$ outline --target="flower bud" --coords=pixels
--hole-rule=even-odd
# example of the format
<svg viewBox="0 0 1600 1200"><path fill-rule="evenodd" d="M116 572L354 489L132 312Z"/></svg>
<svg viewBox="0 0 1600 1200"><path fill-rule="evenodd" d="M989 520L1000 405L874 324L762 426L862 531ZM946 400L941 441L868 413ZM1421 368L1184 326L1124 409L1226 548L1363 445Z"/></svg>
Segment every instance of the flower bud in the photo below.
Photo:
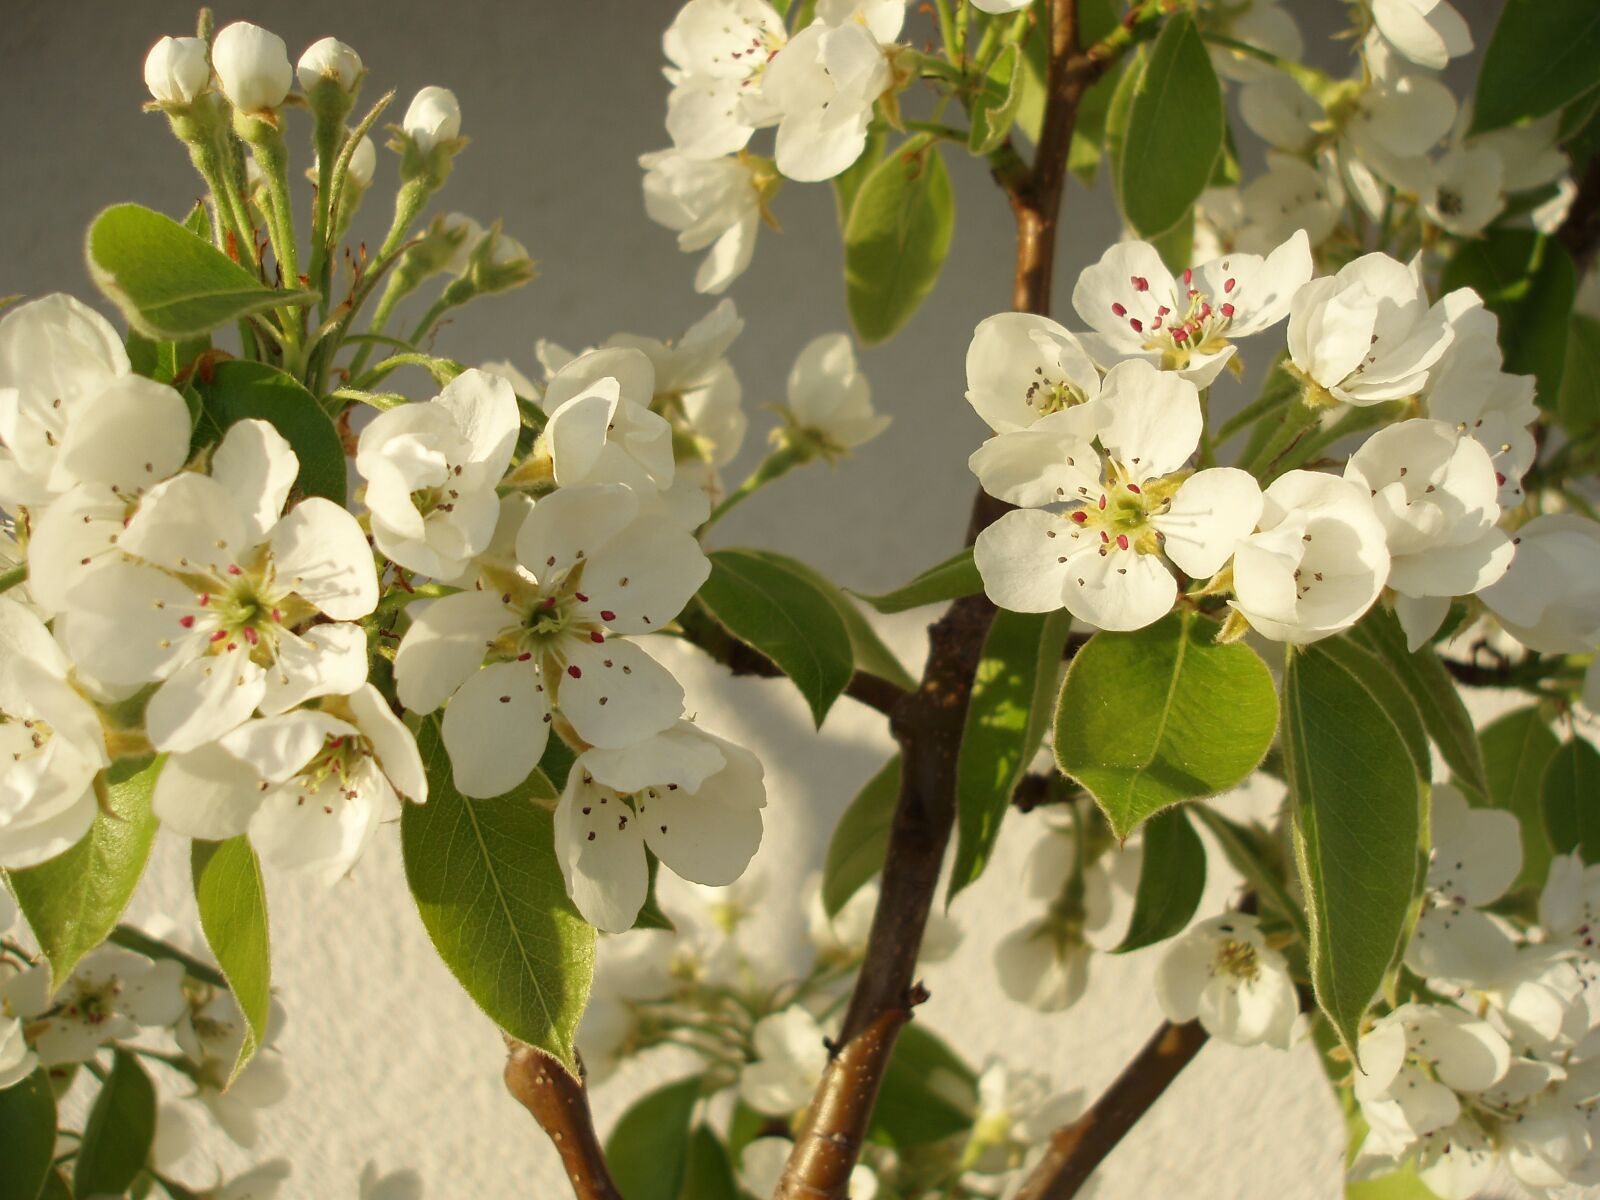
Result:
<svg viewBox="0 0 1600 1200"><path fill-rule="evenodd" d="M364 135L354 150L348 163L347 178L349 183L364 189L370 185L374 177L376 166L376 148L370 137Z"/></svg>
<svg viewBox="0 0 1600 1200"><path fill-rule="evenodd" d="M282 104L294 82L294 72L287 56L285 44L280 37L258 26L240 21L229 25L218 33L212 49L212 60L223 92L238 110L247 114L273 110Z"/></svg>
<svg viewBox="0 0 1600 1200"><path fill-rule="evenodd" d="M206 45L202 39L190 37L163 37L151 49L144 63L144 79L151 94L158 103L172 106L189 105L206 87L211 77Z"/></svg>
<svg viewBox="0 0 1600 1200"><path fill-rule="evenodd" d="M352 92L363 72L362 60L353 48L331 36L313 43L300 57L297 67L298 78L302 89L309 94L323 78L333 78L345 93Z"/></svg>
<svg viewBox="0 0 1600 1200"><path fill-rule="evenodd" d="M402 122L402 127L421 153L426 155L442 142L454 139L460 135L461 117L459 104L453 92L443 87L429 86L420 90L413 99Z"/></svg>

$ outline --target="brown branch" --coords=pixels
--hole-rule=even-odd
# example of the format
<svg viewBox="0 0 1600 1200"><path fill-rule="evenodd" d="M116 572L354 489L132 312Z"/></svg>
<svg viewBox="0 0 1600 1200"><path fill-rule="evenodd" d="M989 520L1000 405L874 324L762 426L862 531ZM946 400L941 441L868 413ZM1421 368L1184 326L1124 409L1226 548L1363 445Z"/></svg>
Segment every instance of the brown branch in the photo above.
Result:
<svg viewBox="0 0 1600 1200"><path fill-rule="evenodd" d="M1180 1025L1164 1023L1107 1090L1079 1120L1058 1130L1052 1137L1045 1153L1014 1200L1068 1200L1076 1194L1099 1164L1141 1118L1204 1045L1208 1036L1196 1020Z"/></svg>
<svg viewBox="0 0 1600 1200"><path fill-rule="evenodd" d="M1590 160L1579 183L1578 191L1556 235L1558 239L1571 255L1580 276L1589 268L1600 245L1600 154L1596 154Z"/></svg>
<svg viewBox="0 0 1600 1200"><path fill-rule="evenodd" d="M577 1200L623 1200L609 1172L593 1121L583 1083L552 1055L507 1037L509 1055L503 1076L508 1091L532 1114L557 1149Z"/></svg>

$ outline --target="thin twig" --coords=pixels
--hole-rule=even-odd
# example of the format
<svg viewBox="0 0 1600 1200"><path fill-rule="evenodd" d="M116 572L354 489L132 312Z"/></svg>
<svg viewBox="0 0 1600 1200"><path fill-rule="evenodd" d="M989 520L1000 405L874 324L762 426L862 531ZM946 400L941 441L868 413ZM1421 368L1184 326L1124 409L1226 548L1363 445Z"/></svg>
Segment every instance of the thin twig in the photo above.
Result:
<svg viewBox="0 0 1600 1200"><path fill-rule="evenodd" d="M542 1050L507 1038L509 1055L504 1074L507 1090L532 1114L557 1149L577 1200L623 1200L608 1170L582 1082L554 1057Z"/></svg>

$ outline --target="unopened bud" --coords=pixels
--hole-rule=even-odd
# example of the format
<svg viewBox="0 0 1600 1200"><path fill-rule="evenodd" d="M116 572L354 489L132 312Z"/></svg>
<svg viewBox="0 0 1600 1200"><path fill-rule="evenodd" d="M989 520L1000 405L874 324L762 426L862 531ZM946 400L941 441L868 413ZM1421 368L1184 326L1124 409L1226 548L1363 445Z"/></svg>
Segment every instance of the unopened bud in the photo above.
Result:
<svg viewBox="0 0 1600 1200"><path fill-rule="evenodd" d="M426 155L442 142L452 140L460 136L461 116L459 104L453 92L443 87L429 86L420 90L413 99L402 121L402 128L415 144L419 152Z"/></svg>
<svg viewBox="0 0 1600 1200"><path fill-rule="evenodd" d="M254 24L240 21L231 24L218 33L212 49L212 61L223 92L238 110L245 113L261 113L276 110L284 101L294 81L294 73L282 38Z"/></svg>
<svg viewBox="0 0 1600 1200"><path fill-rule="evenodd" d="M347 179L350 184L364 189L372 183L376 168L376 148L370 137L364 135L352 153L347 168Z"/></svg>
<svg viewBox="0 0 1600 1200"><path fill-rule="evenodd" d="M144 80L153 98L162 105L181 106L190 104L208 86L211 70L204 41L191 37L163 37L151 49L144 63Z"/></svg>
<svg viewBox="0 0 1600 1200"><path fill-rule="evenodd" d="M363 72L363 64L359 55L352 47L330 36L313 43L300 57L297 67L298 78L302 89L309 95L323 79L333 79L346 94L354 90Z"/></svg>

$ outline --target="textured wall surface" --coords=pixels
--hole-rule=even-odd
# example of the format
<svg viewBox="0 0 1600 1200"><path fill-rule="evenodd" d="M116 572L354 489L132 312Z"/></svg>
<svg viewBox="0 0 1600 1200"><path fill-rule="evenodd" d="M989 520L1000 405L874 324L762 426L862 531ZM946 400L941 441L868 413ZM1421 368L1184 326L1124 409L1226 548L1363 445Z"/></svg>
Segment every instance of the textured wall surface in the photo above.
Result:
<svg viewBox="0 0 1600 1200"><path fill-rule="evenodd" d="M282 33L293 52L330 32L355 45L371 70L366 97L397 88L396 117L418 85L438 82L458 92L472 145L459 161L442 204L487 220L499 215L540 261L543 278L521 293L477 306L439 335L439 350L469 362L508 357L529 369L536 336L582 347L619 330L670 336L710 306L689 287L695 263L642 216L636 155L665 144L659 34L677 6L667 0L496 0L448 5L407 0L249 4L222 0L217 19L252 18ZM566 1190L553 1152L500 1085L501 1042L435 957L404 888L395 829L385 829L352 878L329 890L282 875L269 879L278 986L290 1017L281 1045L295 1087L290 1101L266 1114L260 1156L283 1155L296 1165L295 1197L350 1197L364 1160L417 1169L431 1198L561 1197ZM891 431L830 477L825 466L780 482L718 527L719 544L759 543L805 558L847 585L876 591L947 555L959 538L973 486L964 461L985 430L963 402L962 354L975 322L1007 303L1012 232L1005 204L975 162L953 162L961 224L937 295L903 336L862 356L880 407L896 416ZM159 34L189 32L194 10L175 0L74 3L10 0L0 32L0 294L67 290L93 298L81 257L81 230L102 205L127 198L178 214L197 196L197 181L160 117L141 113L143 52ZM1308 1047L1287 1056L1210 1045L1102 1170L1101 1200L1318 1200L1339 1196L1340 1121ZM987 938L1021 920L1013 882L1035 828L1012 821L989 875L958 902L953 916L984 935L926 973L934 997L918 1017L956 1040L975 1063L992 1054L1049 1070L1059 1085L1097 1093L1160 1020L1148 985L1157 952L1096 961L1090 992L1072 1012L1043 1018L1006 1000L988 983ZM768 833L757 863L781 898L817 865L834 817L889 753L888 737L871 714L844 700L815 735L797 695L782 682L740 680L668 648L703 724L755 747L768 764ZM733 479L758 459L766 423L759 406L780 397L789 361L810 336L845 325L837 233L827 187L790 185L777 201L786 233L763 231L753 270L731 291L749 325L734 350L753 433ZM1106 187L1070 190L1059 267L1061 316L1072 279L1118 232ZM184 844L164 837L135 911L193 921ZM602 1127L671 1061L639 1063L597 1091ZM393 158L385 154L358 231L376 243L385 227ZM927 612L884 622L886 637L918 667ZM761 919L780 945L797 945L802 916L773 901ZM1327 0L1293 2L1308 23L1338 16ZM1499 4L1456 2L1483 31ZM1214 879L1205 912L1227 903L1228 880ZM291 145L309 129L303 114L291 118ZM219 1162L245 1161L217 1139Z"/></svg>

